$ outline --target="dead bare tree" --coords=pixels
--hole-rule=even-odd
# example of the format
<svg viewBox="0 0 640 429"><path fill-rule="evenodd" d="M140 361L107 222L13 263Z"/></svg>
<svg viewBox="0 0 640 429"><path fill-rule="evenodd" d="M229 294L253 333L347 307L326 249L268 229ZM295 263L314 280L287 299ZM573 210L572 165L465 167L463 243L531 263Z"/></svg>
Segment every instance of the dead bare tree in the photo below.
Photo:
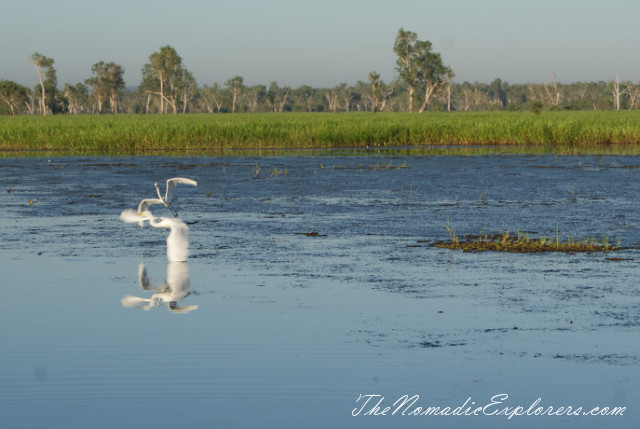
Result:
<svg viewBox="0 0 640 429"><path fill-rule="evenodd" d="M30 115L34 115L35 111L35 95L33 92L29 92L28 97L28 98L25 102L28 114Z"/></svg>
<svg viewBox="0 0 640 429"><path fill-rule="evenodd" d="M624 93L624 88L622 91L620 88L620 80L619 73L618 75L617 73L616 80L613 84L613 94L615 106L616 110L620 110L620 99L622 94Z"/></svg>
<svg viewBox="0 0 640 429"><path fill-rule="evenodd" d="M626 86L625 91L628 96L630 101L629 106L629 110L636 109L640 101L640 82L639 82L635 84L630 83Z"/></svg>
<svg viewBox="0 0 640 429"><path fill-rule="evenodd" d="M324 93L325 97L326 98L329 105L329 110L330 110L335 113L337 112L338 106L338 95L336 89L337 88L333 88L329 90L328 90Z"/></svg>
<svg viewBox="0 0 640 429"><path fill-rule="evenodd" d="M542 83L548 102L553 106L558 106L560 102L561 98L561 91L559 90L555 71L552 71L552 83L550 88L546 84Z"/></svg>
<svg viewBox="0 0 640 429"><path fill-rule="evenodd" d="M41 95L39 99L39 106L42 115L46 115L49 113L53 113L51 107L47 105L47 92L45 87L49 85L48 91L54 93L49 96L50 100L54 98L56 80L54 67L53 69L54 60L36 52L31 56L30 61L34 67L38 75L41 92Z"/></svg>

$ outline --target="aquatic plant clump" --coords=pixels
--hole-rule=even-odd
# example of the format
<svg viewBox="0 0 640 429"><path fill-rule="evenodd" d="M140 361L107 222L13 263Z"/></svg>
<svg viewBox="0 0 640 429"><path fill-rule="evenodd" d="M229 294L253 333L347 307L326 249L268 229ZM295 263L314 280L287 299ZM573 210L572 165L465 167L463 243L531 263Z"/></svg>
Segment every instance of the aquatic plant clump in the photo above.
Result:
<svg viewBox="0 0 640 429"><path fill-rule="evenodd" d="M582 240L577 240L571 235L564 239L557 233L555 237L551 238L544 237L530 238L529 233L518 232L514 236L509 230L505 232L485 235L466 235L461 238L455 235L454 231L447 223L450 239L443 241L437 241L429 244L434 247L471 252L494 251L500 252L521 253L552 252L564 252L568 253L587 252L605 252L629 249L620 245L620 237L615 245L610 243L608 237L603 234L600 238L588 237Z"/></svg>

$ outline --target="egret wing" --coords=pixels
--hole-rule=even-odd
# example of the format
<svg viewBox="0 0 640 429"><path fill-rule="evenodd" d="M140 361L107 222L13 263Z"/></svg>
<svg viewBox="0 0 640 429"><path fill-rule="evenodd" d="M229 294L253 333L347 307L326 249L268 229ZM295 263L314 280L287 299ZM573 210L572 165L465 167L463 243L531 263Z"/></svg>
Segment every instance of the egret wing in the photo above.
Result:
<svg viewBox="0 0 640 429"><path fill-rule="evenodd" d="M151 205L160 204L164 204L162 200L160 199L144 199L139 203L138 210L138 214L149 211L150 212L149 208Z"/></svg>
<svg viewBox="0 0 640 429"><path fill-rule="evenodd" d="M196 180L185 178L179 177L175 177L177 178L172 178L167 180L167 185L165 197L166 202L169 203L173 200L173 197L177 184L184 184L194 186L199 186Z"/></svg>
<svg viewBox="0 0 640 429"><path fill-rule="evenodd" d="M120 215L120 219L124 222L129 223L134 223L138 222L142 219L141 218L135 210L131 209L124 209Z"/></svg>

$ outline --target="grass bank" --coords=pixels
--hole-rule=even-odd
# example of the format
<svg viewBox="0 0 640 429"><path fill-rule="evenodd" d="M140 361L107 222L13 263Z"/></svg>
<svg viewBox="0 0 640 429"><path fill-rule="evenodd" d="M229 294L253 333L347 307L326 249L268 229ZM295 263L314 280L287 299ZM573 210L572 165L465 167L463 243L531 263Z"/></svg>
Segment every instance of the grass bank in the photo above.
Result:
<svg viewBox="0 0 640 429"><path fill-rule="evenodd" d="M499 145L529 147L555 152L587 152L593 149L607 147L635 153L640 139L640 111L590 112L544 112L538 115L528 112L466 112L410 114L404 113L341 113L232 114L61 116L35 117L30 116L0 117L0 151L67 151L75 153L114 154L135 154L153 152L208 152L250 149L299 148L359 148L366 147Z"/></svg>

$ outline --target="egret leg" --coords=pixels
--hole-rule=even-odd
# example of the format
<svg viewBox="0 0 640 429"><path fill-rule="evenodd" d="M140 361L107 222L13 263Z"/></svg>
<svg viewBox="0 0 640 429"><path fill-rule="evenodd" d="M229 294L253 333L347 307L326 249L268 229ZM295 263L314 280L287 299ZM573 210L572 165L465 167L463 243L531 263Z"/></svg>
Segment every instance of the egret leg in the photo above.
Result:
<svg viewBox="0 0 640 429"><path fill-rule="evenodd" d="M172 203L169 203L168 206L176 218L178 217L178 213L177 212L173 206Z"/></svg>

